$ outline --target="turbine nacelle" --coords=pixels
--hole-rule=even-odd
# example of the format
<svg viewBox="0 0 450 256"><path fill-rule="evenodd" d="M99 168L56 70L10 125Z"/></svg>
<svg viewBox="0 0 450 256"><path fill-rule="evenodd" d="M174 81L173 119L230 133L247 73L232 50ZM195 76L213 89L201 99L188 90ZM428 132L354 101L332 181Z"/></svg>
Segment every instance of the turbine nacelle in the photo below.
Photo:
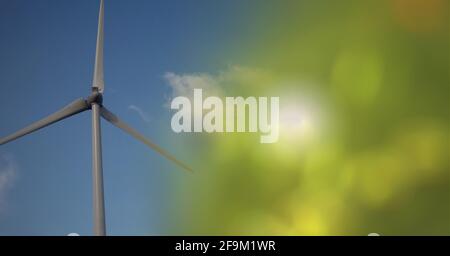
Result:
<svg viewBox="0 0 450 256"><path fill-rule="evenodd" d="M94 103L96 103L100 105L100 107L103 103L103 94L95 90L93 90L92 94L86 98L86 103L90 106Z"/></svg>

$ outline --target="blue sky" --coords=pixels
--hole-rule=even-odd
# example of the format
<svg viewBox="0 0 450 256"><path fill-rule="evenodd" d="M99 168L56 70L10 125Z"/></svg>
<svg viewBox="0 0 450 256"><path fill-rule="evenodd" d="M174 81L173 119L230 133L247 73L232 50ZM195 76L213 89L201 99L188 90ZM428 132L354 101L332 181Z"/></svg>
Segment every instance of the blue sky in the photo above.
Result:
<svg viewBox="0 0 450 256"><path fill-rule="evenodd" d="M234 63L233 57L221 58L222 52L239 44L248 34L240 21L251 12L251 3L237 4L241 1L137 1L106 0L105 5L105 105L134 127L169 150L177 152L180 158L185 160L170 127L170 112L163 106L171 92L164 79L165 72L189 73L196 72L214 72ZM89 95L93 68L98 9L98 1L86 0L40 0L0 0L0 136L6 135L57 110L75 99ZM89 112L81 114L9 144L0 147L0 168L13 170L14 174L4 178L6 185L0 188L0 235L63 235L74 232L84 235L92 235L91 184L91 117ZM167 198L172 188L171 177L186 175L164 159L107 123L103 122L104 169L108 234L116 235L133 235L166 234L166 209L172 208ZM162 139L173 136L170 141Z"/></svg>

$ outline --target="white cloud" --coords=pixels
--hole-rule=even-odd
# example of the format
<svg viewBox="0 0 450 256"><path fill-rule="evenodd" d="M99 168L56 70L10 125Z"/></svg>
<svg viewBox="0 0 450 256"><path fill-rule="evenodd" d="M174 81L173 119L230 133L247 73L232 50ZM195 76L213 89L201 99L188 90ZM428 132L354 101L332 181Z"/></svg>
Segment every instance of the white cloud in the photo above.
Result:
<svg viewBox="0 0 450 256"><path fill-rule="evenodd" d="M131 105L127 107L129 108L128 109L136 112L145 123L150 123L151 121L151 120L148 114L139 107L135 105Z"/></svg>
<svg viewBox="0 0 450 256"><path fill-rule="evenodd" d="M0 211L4 210L6 203L6 195L9 189L11 189L17 177L17 169L18 171L17 165L12 156L8 154L0 154Z"/></svg>
<svg viewBox="0 0 450 256"><path fill-rule="evenodd" d="M164 77L172 91L171 95L166 103L166 107L170 108L170 103L173 98L180 96L186 97L192 100L194 89L202 89L204 97L214 96L223 97L225 94L234 95L236 91L260 91L262 86L267 86L268 84L272 84L271 73L266 70L235 65L230 67L215 74L202 73L178 74L171 72L167 72Z"/></svg>
<svg viewBox="0 0 450 256"><path fill-rule="evenodd" d="M218 96L222 94L222 90L221 86L222 78L219 76L213 76L205 73L193 74L181 74L181 75L170 72L167 72L164 77L173 91L171 97L174 98L180 96L184 96L192 99L194 89L203 89L203 93L206 97L214 95ZM170 106L170 104L167 105Z"/></svg>

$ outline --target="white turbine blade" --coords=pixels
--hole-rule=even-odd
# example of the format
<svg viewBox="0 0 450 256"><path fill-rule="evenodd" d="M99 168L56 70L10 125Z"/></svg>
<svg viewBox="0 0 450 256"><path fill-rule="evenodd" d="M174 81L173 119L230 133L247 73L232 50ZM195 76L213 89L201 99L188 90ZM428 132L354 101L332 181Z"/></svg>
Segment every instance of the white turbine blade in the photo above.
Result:
<svg viewBox="0 0 450 256"><path fill-rule="evenodd" d="M183 169L193 173L193 171L191 168L182 162L178 160L173 156L164 150L163 149L146 138L141 134L125 123L121 120L115 115L109 111L105 107L101 107L101 113L102 117L115 126L119 128L143 143L163 156Z"/></svg>
<svg viewBox="0 0 450 256"><path fill-rule="evenodd" d="M98 29L96 49L95 63L94 72L93 82L92 86L94 90L96 90L101 93L103 93L104 89L104 77L103 58L104 30L104 0L101 0L100 7L98 25Z"/></svg>
<svg viewBox="0 0 450 256"><path fill-rule="evenodd" d="M0 145L2 145L17 139L31 133L62 120L79 113L89 109L90 107L84 99L78 99L57 112L26 127L6 137L0 139Z"/></svg>

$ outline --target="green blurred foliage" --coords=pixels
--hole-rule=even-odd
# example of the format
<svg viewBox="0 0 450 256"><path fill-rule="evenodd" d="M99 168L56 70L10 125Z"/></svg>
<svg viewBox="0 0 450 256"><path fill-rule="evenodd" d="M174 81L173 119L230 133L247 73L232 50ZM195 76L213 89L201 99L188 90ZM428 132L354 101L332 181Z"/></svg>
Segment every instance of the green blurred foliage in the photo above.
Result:
<svg viewBox="0 0 450 256"><path fill-rule="evenodd" d="M365 235L374 232L384 235L450 235L449 92L449 3L443 0L329 1L273 1L261 3L246 22L252 25L251 36L226 55L241 66L229 68L220 75L220 86L225 95L254 96L281 96L281 129L280 140L277 144L259 145L259 134L217 134L187 135L183 137L189 147L196 149L192 159L198 170L193 176L175 179L173 197L176 202L170 210L170 233L221 235Z"/></svg>

